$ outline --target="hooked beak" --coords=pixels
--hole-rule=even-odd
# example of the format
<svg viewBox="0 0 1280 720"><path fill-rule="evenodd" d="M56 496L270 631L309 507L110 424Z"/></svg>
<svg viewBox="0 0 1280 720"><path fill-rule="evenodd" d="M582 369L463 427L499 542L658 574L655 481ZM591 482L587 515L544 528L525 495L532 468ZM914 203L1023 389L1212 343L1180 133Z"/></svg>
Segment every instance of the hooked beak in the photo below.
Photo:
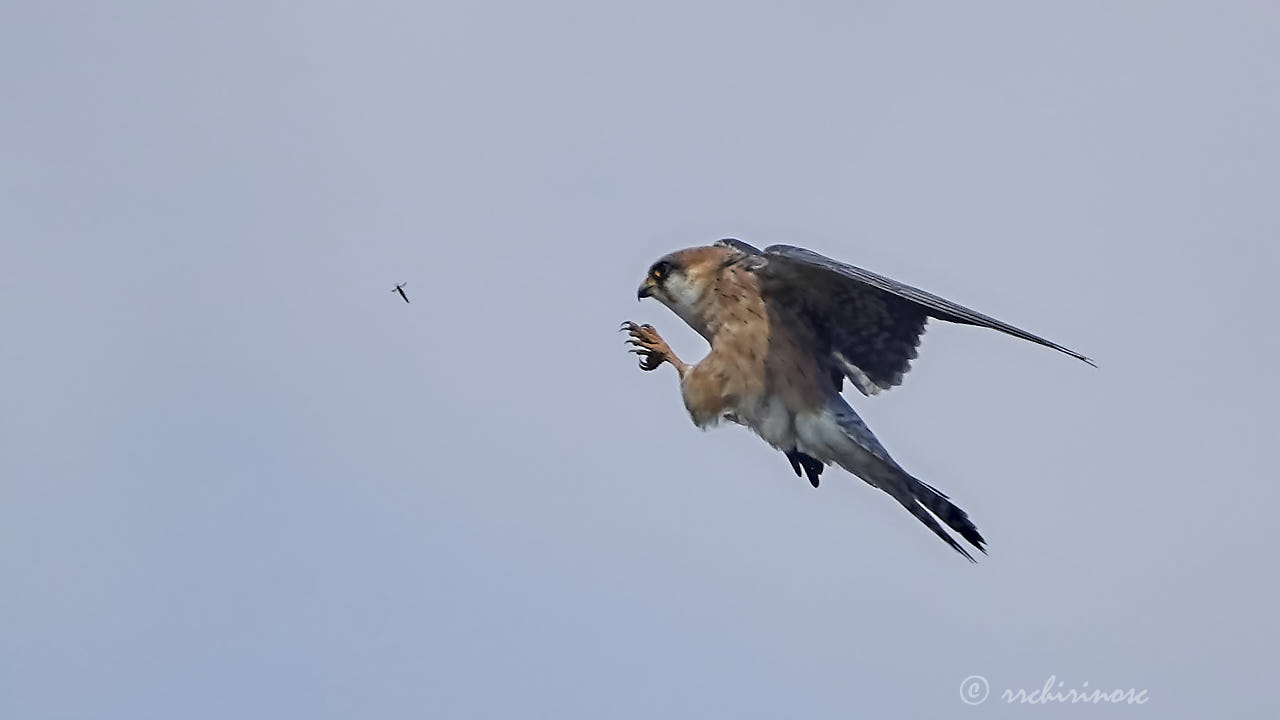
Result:
<svg viewBox="0 0 1280 720"><path fill-rule="evenodd" d="M639 287L637 291L637 299L638 301L652 296L654 288L654 284L651 279L647 278Z"/></svg>

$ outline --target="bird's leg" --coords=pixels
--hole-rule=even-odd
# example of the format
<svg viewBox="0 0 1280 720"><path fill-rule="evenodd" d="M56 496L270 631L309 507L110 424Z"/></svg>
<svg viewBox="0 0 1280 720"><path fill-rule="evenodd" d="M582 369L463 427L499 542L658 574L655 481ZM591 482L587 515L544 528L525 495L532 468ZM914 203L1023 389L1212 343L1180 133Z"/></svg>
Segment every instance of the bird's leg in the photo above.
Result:
<svg viewBox="0 0 1280 720"><path fill-rule="evenodd" d="M630 337L626 342L634 347L629 351L640 356L640 368L645 371L651 371L656 369L664 362L669 362L675 367L679 375L683 377L689 366L679 359L651 325L641 325L628 321L623 324L621 329L626 330Z"/></svg>

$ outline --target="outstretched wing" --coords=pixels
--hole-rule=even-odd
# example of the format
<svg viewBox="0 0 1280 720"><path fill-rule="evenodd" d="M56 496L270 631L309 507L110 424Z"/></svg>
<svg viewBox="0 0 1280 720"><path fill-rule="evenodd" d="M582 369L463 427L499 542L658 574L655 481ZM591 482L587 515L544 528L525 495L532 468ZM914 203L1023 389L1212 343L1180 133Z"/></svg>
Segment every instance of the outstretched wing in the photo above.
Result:
<svg viewBox="0 0 1280 720"><path fill-rule="evenodd" d="M928 318L989 328L1063 352L1092 365L1088 357L1055 343L922 290L802 248L784 245L773 245L762 251L734 239L717 243L742 252L747 265L760 279L762 292L772 301L784 304L813 327L837 366L863 393L869 395L898 385L914 357Z"/></svg>

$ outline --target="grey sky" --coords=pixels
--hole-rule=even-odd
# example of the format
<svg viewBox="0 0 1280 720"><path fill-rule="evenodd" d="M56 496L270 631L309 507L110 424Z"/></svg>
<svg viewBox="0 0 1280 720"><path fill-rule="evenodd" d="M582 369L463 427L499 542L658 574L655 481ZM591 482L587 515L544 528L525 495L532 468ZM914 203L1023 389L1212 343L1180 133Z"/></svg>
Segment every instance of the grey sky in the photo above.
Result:
<svg viewBox="0 0 1280 720"><path fill-rule="evenodd" d="M742 4L270 2L70 4L16 1L0 7L0 365L6 376L0 432L0 718L914 717L964 711L983 716L1249 717L1274 708L1278 596L1274 555L1275 310L1280 152L1280 12L1267 3L1061 2ZM906 384L877 398L850 400L901 463L967 509L990 542L991 556L971 567L882 494L834 470L818 492L791 474L785 459L739 428L700 433L683 413L673 372L640 373L614 330L623 319L654 323L686 359L701 356L702 341L657 303L636 304L633 291L649 262L667 251L724 237L799 244L930 290L1089 354L1100 370L991 332L933 324ZM1148 689L1145 707L1009 707L995 697L1003 688L1040 688L1050 675L1075 686ZM993 697L973 711L960 701L962 679L986 675ZM388 291L407 280L411 306Z"/></svg>

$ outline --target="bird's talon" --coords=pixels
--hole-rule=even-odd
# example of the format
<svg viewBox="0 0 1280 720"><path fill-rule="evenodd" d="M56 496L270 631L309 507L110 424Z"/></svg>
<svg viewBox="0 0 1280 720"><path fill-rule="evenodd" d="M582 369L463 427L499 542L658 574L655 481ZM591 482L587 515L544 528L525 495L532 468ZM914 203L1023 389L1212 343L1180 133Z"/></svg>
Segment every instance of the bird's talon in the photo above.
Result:
<svg viewBox="0 0 1280 720"><path fill-rule="evenodd" d="M631 347L627 351L640 356L639 365L643 371L654 371L665 362L671 361L670 350L651 324L640 325L628 320L622 327L631 336L623 342Z"/></svg>

